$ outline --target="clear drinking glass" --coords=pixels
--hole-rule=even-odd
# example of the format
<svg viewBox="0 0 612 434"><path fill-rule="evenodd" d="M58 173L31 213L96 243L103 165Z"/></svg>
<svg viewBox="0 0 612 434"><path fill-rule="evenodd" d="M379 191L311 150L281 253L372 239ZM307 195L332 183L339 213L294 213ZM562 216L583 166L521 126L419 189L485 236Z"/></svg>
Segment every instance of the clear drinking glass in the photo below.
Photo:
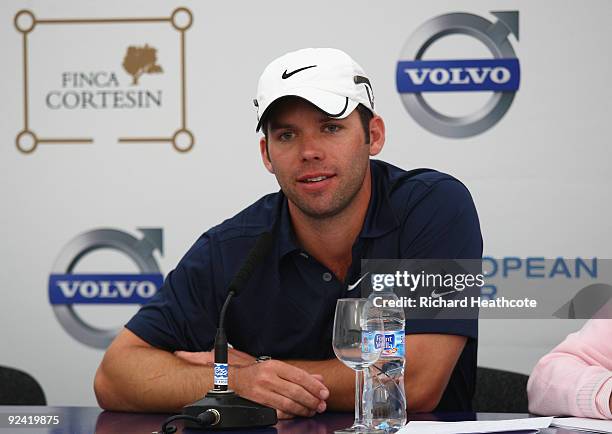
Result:
<svg viewBox="0 0 612 434"><path fill-rule="evenodd" d="M355 419L353 425L349 428L334 431L338 434L352 433L375 434L381 434L385 431L367 425L364 418L363 405L363 371L378 360L384 345L384 336L383 323L379 309L372 309L367 299L350 298L337 300L334 322L333 337L333 348L337 358L350 368L356 371L355 404Z"/></svg>

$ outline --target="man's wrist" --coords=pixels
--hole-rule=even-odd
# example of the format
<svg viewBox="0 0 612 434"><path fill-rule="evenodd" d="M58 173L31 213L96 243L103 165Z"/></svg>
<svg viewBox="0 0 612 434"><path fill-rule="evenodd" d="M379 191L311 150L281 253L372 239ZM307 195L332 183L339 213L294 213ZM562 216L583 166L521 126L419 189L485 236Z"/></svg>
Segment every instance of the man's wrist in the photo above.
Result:
<svg viewBox="0 0 612 434"><path fill-rule="evenodd" d="M233 366L229 365L228 368L228 388L232 390L238 394L240 394L240 386L241 382L239 376L240 376L240 372L242 368L239 366Z"/></svg>

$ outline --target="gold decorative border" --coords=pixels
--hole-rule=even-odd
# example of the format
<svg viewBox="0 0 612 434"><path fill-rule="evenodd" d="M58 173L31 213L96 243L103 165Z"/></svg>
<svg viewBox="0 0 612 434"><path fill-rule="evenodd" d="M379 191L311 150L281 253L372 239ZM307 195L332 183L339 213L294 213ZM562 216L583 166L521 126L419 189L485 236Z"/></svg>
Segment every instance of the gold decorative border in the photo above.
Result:
<svg viewBox="0 0 612 434"><path fill-rule="evenodd" d="M93 144L93 138L47 138L39 137L30 129L29 120L29 106L28 35L37 25L105 24L144 23L164 23L168 22L180 33L181 99L181 124L171 137L122 137L118 139L119 143L171 143L175 150L182 153L190 151L195 143L195 139L191 131L187 128L186 115L186 73L185 50L185 33L191 26L193 22L193 16L190 10L184 7L179 7L173 11L170 17L132 18L102 18L80 19L37 19L30 10L24 9L17 12L14 18L14 26L22 35L23 71L23 87L24 129L20 131L16 137L16 146L19 151L25 154L31 154L39 144Z"/></svg>

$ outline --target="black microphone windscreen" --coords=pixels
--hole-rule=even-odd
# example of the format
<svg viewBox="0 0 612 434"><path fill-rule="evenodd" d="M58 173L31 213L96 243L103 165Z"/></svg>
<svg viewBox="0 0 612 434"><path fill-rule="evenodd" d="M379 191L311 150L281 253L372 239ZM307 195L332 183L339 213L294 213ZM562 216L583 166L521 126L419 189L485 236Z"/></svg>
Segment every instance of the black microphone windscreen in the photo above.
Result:
<svg viewBox="0 0 612 434"><path fill-rule="evenodd" d="M270 251L273 245L274 238L270 232L264 232L257 240L240 269L233 278L228 289L230 291L234 291L235 295L239 294L241 290L245 287L253 272L259 264Z"/></svg>

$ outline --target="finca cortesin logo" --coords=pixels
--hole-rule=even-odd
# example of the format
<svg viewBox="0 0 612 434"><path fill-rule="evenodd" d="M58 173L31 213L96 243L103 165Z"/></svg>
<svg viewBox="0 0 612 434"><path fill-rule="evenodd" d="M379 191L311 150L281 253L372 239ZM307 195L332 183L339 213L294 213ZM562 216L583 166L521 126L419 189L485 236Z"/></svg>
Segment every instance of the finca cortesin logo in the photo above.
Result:
<svg viewBox="0 0 612 434"><path fill-rule="evenodd" d="M465 13L453 13L436 17L424 23L410 37L403 48L400 60L397 65L396 74L397 89L406 109L416 122L429 131L441 136L456 138L470 137L484 132L496 124L505 114L510 107L520 84L520 65L508 37L512 33L518 41L519 34L519 11L491 12L498 19L493 22L477 15ZM433 60L423 60L426 51L437 41L443 37L454 34L467 35L483 43L492 54L492 59ZM422 95L428 92L443 92L454 93L487 91L494 92L488 102L479 111L458 117L449 116L434 109Z"/></svg>
<svg viewBox="0 0 612 434"><path fill-rule="evenodd" d="M55 110L120 109L148 109L162 106L163 90L146 88L132 89L139 85L139 80L143 74L158 74L163 72L162 68L157 62L157 50L145 43L144 46L129 46L123 60L123 73L116 71L97 71L63 72L61 76L61 90L53 90L48 93L45 100L47 108Z"/></svg>
<svg viewBox="0 0 612 434"><path fill-rule="evenodd" d="M41 124L31 125L32 120L53 116L54 122L63 124L67 130L75 124L72 113L101 113L103 117L115 113L119 118L106 120L106 124L117 129L118 142L126 144L149 143L169 143L177 152L189 152L193 147L196 139L187 125L186 33L193 25L193 14L186 7L177 7L170 16L121 18L40 18L30 10L22 9L15 14L14 27L22 36L23 100L23 127L17 134L15 142L17 149L24 154L31 154L41 145L66 144L94 144L94 131L58 137L39 129ZM177 88L180 92L178 106L180 125L155 124L161 132L147 133L146 128L151 126L150 116L161 116L162 110L176 107L164 100L164 91L173 96ZM117 43L99 43L103 39L93 36L107 26L134 27L133 35L125 36L124 47ZM53 62L48 71L35 67L37 58L52 59L54 55L71 56L69 64L77 66L73 69L65 71L56 68L64 62ZM178 65L170 65L168 59L174 58L174 53L158 53L159 46L164 45L166 37L176 39L178 34L177 54L180 60ZM157 43L138 40L142 24L166 26L151 34ZM32 38L32 33L46 32L49 27L60 28L51 38L40 37ZM126 126L142 126L143 130L128 133L118 131ZM71 53L62 53L62 39L71 41ZM47 84L50 76L54 80L52 85ZM86 25L89 31L80 34ZM166 69L160 59L166 59Z"/></svg>
<svg viewBox="0 0 612 434"><path fill-rule="evenodd" d="M156 294L163 282L163 276L153 254L156 250L163 255L163 230L158 228L141 228L142 237L138 238L126 232L114 229L97 229L78 235L63 247L55 262L49 278L48 289L49 301L58 320L67 333L80 342L91 347L104 349L110 344L120 329L103 329L91 325L80 316L73 307L77 305L137 305L144 304ZM86 256L102 249L110 249L128 256L141 272L135 274L117 273L79 273L75 271L80 261Z"/></svg>

